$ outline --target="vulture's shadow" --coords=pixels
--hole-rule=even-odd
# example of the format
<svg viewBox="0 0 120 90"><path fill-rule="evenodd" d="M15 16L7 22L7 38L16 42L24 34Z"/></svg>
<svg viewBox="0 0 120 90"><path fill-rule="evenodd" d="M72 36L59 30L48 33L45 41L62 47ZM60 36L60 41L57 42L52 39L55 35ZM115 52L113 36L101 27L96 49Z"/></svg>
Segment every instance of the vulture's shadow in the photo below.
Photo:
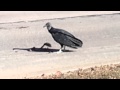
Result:
<svg viewBox="0 0 120 90"><path fill-rule="evenodd" d="M25 50L31 52L47 52L52 53L50 52L55 52L59 51L59 49L55 49L45 48L39 48L34 47L30 48L13 48L13 50ZM63 52L74 52L71 50L63 50Z"/></svg>
<svg viewBox="0 0 120 90"><path fill-rule="evenodd" d="M30 48L13 48L13 50L24 50L32 52L50 52L48 53L52 52L56 52L60 50L58 49L52 49L48 48L49 47L51 47L51 44L46 42L47 43L45 43L39 48L34 47ZM63 50L63 52L74 52L71 50ZM44 46L48 46L47 47L47 48L43 48Z"/></svg>

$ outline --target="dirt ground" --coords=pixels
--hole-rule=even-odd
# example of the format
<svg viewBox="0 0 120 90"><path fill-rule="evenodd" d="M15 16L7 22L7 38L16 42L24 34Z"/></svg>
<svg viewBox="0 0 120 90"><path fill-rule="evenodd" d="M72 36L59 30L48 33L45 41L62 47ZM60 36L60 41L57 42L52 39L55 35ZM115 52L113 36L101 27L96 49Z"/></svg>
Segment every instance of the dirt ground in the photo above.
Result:
<svg viewBox="0 0 120 90"><path fill-rule="evenodd" d="M26 78L25 76L25 79L120 79L120 65L119 63L117 64L104 65L91 67L84 69L80 68L73 71L68 71L64 73L60 72L62 71L57 71L56 73L52 73L49 75L43 74L38 76Z"/></svg>
<svg viewBox="0 0 120 90"><path fill-rule="evenodd" d="M120 63L120 14L112 14L110 15L101 15L85 16L70 18L59 19L47 20L43 20L24 22L12 23L0 24L0 78L22 78L27 77L27 78L45 74L55 73L56 71L60 71L65 72L71 70L75 70L78 68L87 68L92 66L108 64ZM46 28L43 28L44 24L48 22L51 22L52 26L57 28L61 28L66 30L71 33L75 36L83 41L83 47L78 49L74 49L66 47L66 49L72 51L70 52L64 52L60 54L53 53L49 53L49 51L44 52L42 51L28 51L28 49L33 47L40 48L45 42L49 42L52 46L50 49L54 51L58 50L60 47L60 45L54 41L50 34L48 32ZM13 48L18 48L23 50L13 50Z"/></svg>

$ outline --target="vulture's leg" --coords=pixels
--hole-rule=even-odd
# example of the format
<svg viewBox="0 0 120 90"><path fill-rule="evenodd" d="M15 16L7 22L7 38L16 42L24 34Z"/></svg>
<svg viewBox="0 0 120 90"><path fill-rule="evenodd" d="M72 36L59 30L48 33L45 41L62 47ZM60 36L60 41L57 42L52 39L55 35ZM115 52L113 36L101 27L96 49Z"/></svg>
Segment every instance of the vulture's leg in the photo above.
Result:
<svg viewBox="0 0 120 90"><path fill-rule="evenodd" d="M61 45L61 49L60 47L59 51L55 52L57 53L61 53L62 51L63 45Z"/></svg>
<svg viewBox="0 0 120 90"><path fill-rule="evenodd" d="M64 49L65 52L65 45L63 45Z"/></svg>

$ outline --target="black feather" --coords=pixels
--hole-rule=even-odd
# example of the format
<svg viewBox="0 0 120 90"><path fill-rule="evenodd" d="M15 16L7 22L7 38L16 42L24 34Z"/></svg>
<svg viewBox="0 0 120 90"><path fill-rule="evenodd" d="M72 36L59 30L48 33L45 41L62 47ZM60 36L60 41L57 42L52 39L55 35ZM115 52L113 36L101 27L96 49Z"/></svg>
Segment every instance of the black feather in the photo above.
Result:
<svg viewBox="0 0 120 90"><path fill-rule="evenodd" d="M48 23L45 25L49 27L46 28L50 27L49 31L48 29L49 33L51 33L52 36L54 40L62 46L64 45L69 47L77 49L77 47L82 47L83 43L80 39L76 38L75 36L68 32L62 29L58 29L51 26L52 25Z"/></svg>

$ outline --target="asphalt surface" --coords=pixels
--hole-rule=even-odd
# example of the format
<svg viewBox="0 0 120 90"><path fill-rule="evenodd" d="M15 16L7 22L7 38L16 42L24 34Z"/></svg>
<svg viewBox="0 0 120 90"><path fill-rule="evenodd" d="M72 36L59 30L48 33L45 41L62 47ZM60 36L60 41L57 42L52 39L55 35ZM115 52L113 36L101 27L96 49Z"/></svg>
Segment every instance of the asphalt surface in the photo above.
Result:
<svg viewBox="0 0 120 90"><path fill-rule="evenodd" d="M46 74L53 73L57 71L60 71L65 72L70 70L74 70L80 68L86 68L92 66L107 64L119 63L120 61L120 15L118 14L114 14L112 15L107 15L80 17L63 19L47 20L42 21L26 22L13 23L5 24L0 24L0 74L0 78L18 78L33 77L41 75L44 73ZM73 49L66 47L67 51L60 54L54 53L56 51L60 48L59 44L56 43L48 32L46 28L43 28L43 26L47 21L51 22L54 27L65 29L83 41L83 47L78 49ZM40 50L40 48L45 42L49 42L52 46L53 47L44 50ZM13 48L18 48L18 50L13 50ZM35 48L29 51L29 49L33 48L34 46Z"/></svg>

